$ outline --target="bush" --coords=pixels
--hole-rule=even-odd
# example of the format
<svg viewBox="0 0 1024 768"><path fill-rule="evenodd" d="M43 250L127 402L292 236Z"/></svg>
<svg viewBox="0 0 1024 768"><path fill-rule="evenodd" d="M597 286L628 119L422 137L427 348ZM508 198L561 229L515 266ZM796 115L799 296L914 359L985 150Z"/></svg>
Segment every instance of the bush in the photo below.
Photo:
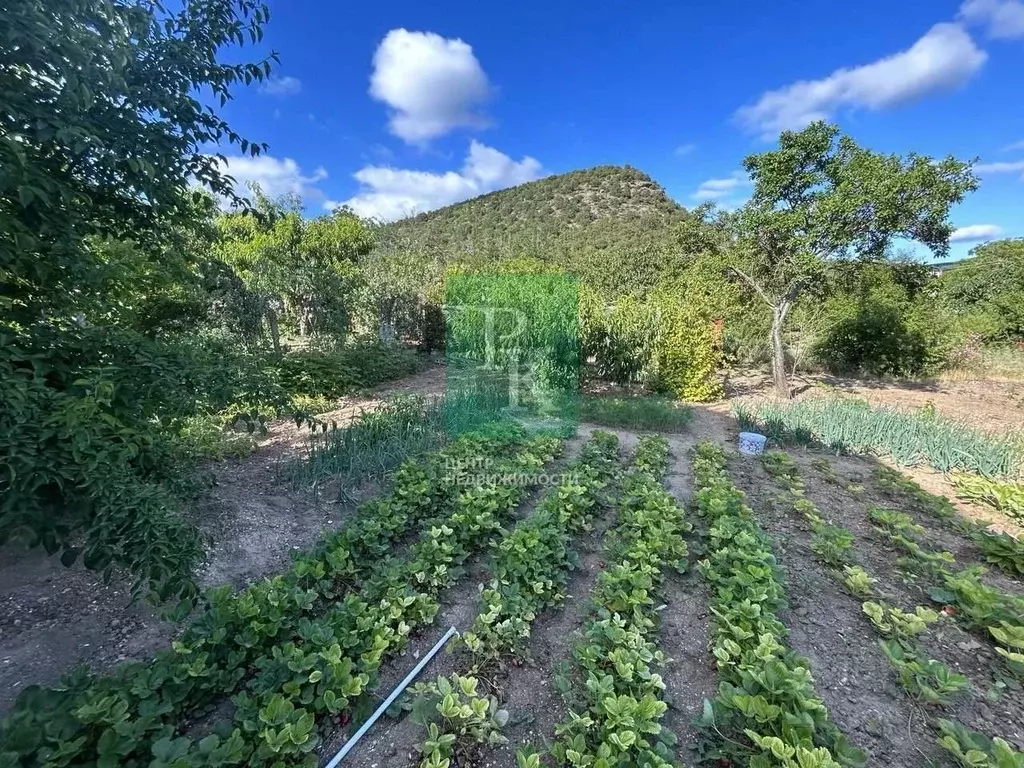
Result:
<svg viewBox="0 0 1024 768"><path fill-rule="evenodd" d="M280 378L281 384L290 395L338 397L415 373L420 368L416 352L400 346L368 342L355 344L332 352L302 351L288 353L276 359L273 364Z"/></svg>
<svg viewBox="0 0 1024 768"><path fill-rule="evenodd" d="M280 407L286 403L284 394L264 369L262 361L236 352L226 343L207 339L155 341L133 331L103 327L60 326L41 323L26 330L0 330L0 340L9 354L0 364L0 381L6 406L0 413L0 452L5 456L8 471L0 481L0 543L14 537L31 546L41 546L69 566L81 556L86 567L108 573L116 566L127 568L138 577L137 588L145 587L160 598L195 594L191 571L203 552L197 530L180 515L180 497L192 489L191 461L202 446L176 442L194 425L194 418L217 413L233 402Z"/></svg>
<svg viewBox="0 0 1024 768"><path fill-rule="evenodd" d="M876 376L920 376L927 370L929 359L928 343L922 334L908 328L903 313L895 307L871 303L861 307L855 316L840 320L814 348L814 356L828 369L841 373L865 373Z"/></svg>
<svg viewBox="0 0 1024 768"><path fill-rule="evenodd" d="M722 393L717 371L722 362L721 324L715 322L696 305L685 303L664 292L653 295L643 300L630 296L621 297L613 304L607 306L597 294L585 292L581 296L580 328L584 359L591 361L597 376L621 385L641 383L655 390L669 393L684 400L705 401L717 398Z"/></svg>

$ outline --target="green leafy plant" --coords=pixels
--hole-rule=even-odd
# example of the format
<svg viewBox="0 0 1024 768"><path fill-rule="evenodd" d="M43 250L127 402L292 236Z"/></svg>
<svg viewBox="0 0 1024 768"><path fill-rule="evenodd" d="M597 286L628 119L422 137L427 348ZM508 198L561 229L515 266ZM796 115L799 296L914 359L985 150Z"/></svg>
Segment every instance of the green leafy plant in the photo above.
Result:
<svg viewBox="0 0 1024 768"><path fill-rule="evenodd" d="M709 552L699 566L711 589L714 638L712 649L719 675L719 695L712 701L706 701L700 723L703 733L700 751L703 758L770 766L772 754L780 762L802 758L812 764L857 766L864 763L866 756L852 745L831 721L824 703L815 695L808 663L784 645L786 630L777 614L784 607L784 593L771 545L725 471L725 457L720 448L708 443L699 444L694 460L696 511L709 520ZM777 467L787 462L772 460Z"/></svg>
<svg viewBox="0 0 1024 768"><path fill-rule="evenodd" d="M872 406L865 401L834 398L808 398L785 404L771 402L735 406L734 411L742 429L760 432L779 444L790 442L805 443L816 440L834 451L886 456L905 466L926 465L943 472L960 471L976 473L991 478L1013 476L1024 457L1013 442L976 431L959 423L936 417L925 418L920 413Z"/></svg>
<svg viewBox="0 0 1024 768"><path fill-rule="evenodd" d="M953 482L957 490L957 495L965 499L981 502L1017 521L1024 521L1024 487L1017 483L999 482L983 476L964 474L958 474L953 476Z"/></svg>
<svg viewBox="0 0 1024 768"><path fill-rule="evenodd" d="M1004 532L996 532L980 529L974 531L971 536L971 540L978 546L986 562L995 565L1007 573L1016 576L1024 575L1024 542Z"/></svg>
<svg viewBox="0 0 1024 768"><path fill-rule="evenodd" d="M948 705L954 695L966 691L969 687L968 678L960 673L955 673L939 661L923 657L919 651L909 649L897 640L879 641L890 663L896 671L900 683L911 696L928 704Z"/></svg>
<svg viewBox="0 0 1024 768"><path fill-rule="evenodd" d="M938 743L954 757L962 768L1024 768L1024 755L1014 749L1004 740L998 737L990 738L980 733L968 729L956 721L940 719L939 724L942 735Z"/></svg>
<svg viewBox="0 0 1024 768"><path fill-rule="evenodd" d="M939 619L939 613L922 606L917 606L913 613L907 613L898 608L881 603L868 601L862 605L863 612L868 616L872 623L882 634L904 640L908 640L913 638L927 630L929 626Z"/></svg>
<svg viewBox="0 0 1024 768"><path fill-rule="evenodd" d="M877 582L877 579L871 576L861 566L845 566L843 571L844 573L843 583L854 597L870 597L874 592L874 586Z"/></svg>
<svg viewBox="0 0 1024 768"><path fill-rule="evenodd" d="M591 595L596 614L586 625L583 638L572 651L584 686L580 692L579 711L573 706L567 719L557 726L552 753L560 762L576 766L643 764L665 768L675 764L672 749L676 738L659 723L668 706L660 697L665 685L656 669L666 661L654 641L656 608L655 595L666 568L683 569L687 548L681 534L689 529L681 510L657 480L667 471L668 446L664 438L642 437L632 466L620 484L619 522L608 534L609 565L600 573Z"/></svg>
<svg viewBox="0 0 1024 768"><path fill-rule="evenodd" d="M440 676L434 681L418 683L410 688L410 694L413 698L412 718L428 728L428 737L419 747L422 757L421 768L447 768L455 758L458 764L470 764L477 745L496 746L507 742L499 731L508 723L509 713L499 707L496 697L478 694L478 680L471 676L463 676L453 673L450 677Z"/></svg>

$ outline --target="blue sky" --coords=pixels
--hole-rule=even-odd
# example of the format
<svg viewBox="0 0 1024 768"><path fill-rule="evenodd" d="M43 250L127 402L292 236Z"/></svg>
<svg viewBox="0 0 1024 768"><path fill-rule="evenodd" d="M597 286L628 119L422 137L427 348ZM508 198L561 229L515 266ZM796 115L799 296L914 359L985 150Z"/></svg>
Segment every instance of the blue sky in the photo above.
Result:
<svg viewBox="0 0 1024 768"><path fill-rule="evenodd" d="M862 0L854 5L816 0L779 0L771 4L725 0L716 4L534 1L505 6L479 2L381 2L355 6L318 0L272 0L266 43L282 60L271 83L241 91L224 110L233 127L251 139L269 142L270 153L254 160L230 156L229 168L238 181L257 180L272 193L299 192L312 215L344 202L363 214L393 219L537 177L607 163L630 164L648 173L685 207L710 198L728 207L741 204L750 188L740 169L743 156L770 148L780 128L798 128L817 117L834 120L862 144L880 151L980 158L981 189L955 210L954 257L992 236L1024 236L1024 0L904 0Z"/></svg>

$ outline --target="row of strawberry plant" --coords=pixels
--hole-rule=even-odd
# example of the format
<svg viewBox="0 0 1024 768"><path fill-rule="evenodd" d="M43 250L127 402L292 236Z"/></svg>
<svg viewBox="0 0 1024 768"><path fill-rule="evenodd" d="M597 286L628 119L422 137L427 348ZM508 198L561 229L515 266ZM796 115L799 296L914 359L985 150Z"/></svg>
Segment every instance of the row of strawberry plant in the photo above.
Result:
<svg viewBox="0 0 1024 768"><path fill-rule="evenodd" d="M860 566L851 564L853 553L853 536L847 529L826 521L821 510L805 494L805 488L795 461L785 452L767 452L762 457L762 463L770 476L792 496L794 510L802 514L813 531L812 550L854 597L862 601L862 613L882 636L880 646L906 692L916 700L942 705L948 704L951 696L966 690L970 682L964 675L954 672L942 662L932 658L917 641L918 637L940 618L940 613L923 606L916 606L911 613L889 604L875 586L877 581Z"/></svg>
<svg viewBox="0 0 1024 768"><path fill-rule="evenodd" d="M557 727L552 753L560 764L583 768L589 766L672 766L675 736L659 722L668 708L662 697L665 685L657 669L667 661L656 645L658 617L657 595L667 568L684 571L688 552L683 534L691 529L681 508L660 484L668 466L668 445L663 437L642 437L632 465L621 481L617 525L608 533L606 546L608 566L599 574L591 595L594 614L585 627L583 638L573 647L573 657L583 682L578 701L570 701L569 718ZM521 756L520 764L539 765L539 755Z"/></svg>
<svg viewBox="0 0 1024 768"><path fill-rule="evenodd" d="M942 585L929 590L932 598L947 605L943 612L963 620L973 629L987 632L1012 674L1024 679L1024 600L1001 593L982 582L983 568L975 566L956 571L949 570L956 563L951 553L934 551L920 542L925 529L903 512L872 506L868 514L877 531L907 555L899 560L904 567L930 575ZM999 768L1024 766L1024 754L1013 749L1005 740L975 732L954 720L939 719L938 724L941 735L938 743L964 768ZM922 508L954 529L967 534L985 551L985 542L994 535L958 515L949 500L926 492L916 483L885 467L875 473L875 479L881 489L892 497L899 493L909 497ZM929 666L937 662L902 657L901 648L895 647L889 658L911 684L908 689L921 689L921 677L925 679L923 698L927 701L941 701L949 682L945 675L930 674ZM879 630L900 636L920 632L922 618L926 624L932 614L887 614L872 603L865 603L865 611ZM870 593L873 580L858 577L859 589Z"/></svg>
<svg viewBox="0 0 1024 768"><path fill-rule="evenodd" d="M508 657L524 657L533 621L542 610L562 603L568 574L577 562L571 546L573 535L588 528L595 513L607 500L607 489L617 473L618 440L614 434L597 431L583 447L579 458L567 468L566 479L540 502L535 510L498 543L491 568L492 580L481 588L480 608L472 630L460 638L471 655L468 673L419 684L410 691L415 698L412 717L428 728L426 740L420 746L422 768L448 768L454 758L460 764L470 764L479 744L492 745L505 742L499 731L507 717L494 696L477 695L478 676L486 673L494 689L493 674L501 672ZM529 756L519 757L528 764Z"/></svg>
<svg viewBox="0 0 1024 768"><path fill-rule="evenodd" d="M5 721L0 736L0 755L20 765L60 764L147 765L152 758L163 759L179 725L201 707L237 689L259 659L271 655L280 644L304 630L313 618L349 590L359 589L384 551L407 532L452 507L459 492L458 477L451 469L512 455L498 465L513 468L534 466L551 458L560 441L546 436L528 438L520 427L501 426L462 438L421 465L409 461L397 472L393 491L387 498L362 504L353 523L328 537L314 552L297 558L291 570L232 595L229 587L214 589L180 639L150 662L125 664L109 676L96 679L82 668L71 673L59 689L29 688ZM219 760L223 743L215 738L204 743Z"/></svg>
<svg viewBox="0 0 1024 768"><path fill-rule="evenodd" d="M903 512L875 507L869 510L869 516L878 531L907 555L899 560L908 568L921 570L937 583L928 591L932 599L947 606L947 611L994 643L997 652L1005 661L1011 673L1019 679L1024 679L1024 599L1005 593L983 582L984 566L974 565L953 571L954 559L948 552L934 552L918 540L925 530Z"/></svg>
<svg viewBox="0 0 1024 768"><path fill-rule="evenodd" d="M705 730L701 749L705 757L760 768L831 768L864 764L865 754L852 746L830 719L825 705L815 692L808 662L785 645L787 630L777 614L785 605L784 590L770 542L744 502L744 494L733 485L726 472L724 451L709 442L697 447L694 465L696 511L709 521L708 555L699 565L712 590L711 605L714 636L713 650L719 677L719 693L713 701L706 701L701 724Z"/></svg>
<svg viewBox="0 0 1024 768"><path fill-rule="evenodd" d="M890 468L880 467L874 473L875 483L883 493L892 498L908 499L918 508L936 518L952 531L966 536L978 547L985 562L995 566L1012 576L1018 577L1024 574L1024 540L1001 531L990 530L988 523L976 521L960 515L949 499L929 493L913 480Z"/></svg>
<svg viewBox="0 0 1024 768"><path fill-rule="evenodd" d="M466 559L500 540L503 522L525 498L531 485L522 482L522 472L494 473L494 465L459 492L448 518L426 529L404 558L390 556L382 557L358 594L351 593L319 619L303 622L296 638L275 648L273 655L255 662L256 672L246 689L235 697L235 733L244 737L242 753L248 765L316 765L315 750L322 732L350 715L360 698L374 689L381 663L404 649L413 632L432 623L439 609L438 596L463 578ZM168 761L168 768L192 766L197 746L179 739L184 760ZM538 468L542 461L518 469Z"/></svg>

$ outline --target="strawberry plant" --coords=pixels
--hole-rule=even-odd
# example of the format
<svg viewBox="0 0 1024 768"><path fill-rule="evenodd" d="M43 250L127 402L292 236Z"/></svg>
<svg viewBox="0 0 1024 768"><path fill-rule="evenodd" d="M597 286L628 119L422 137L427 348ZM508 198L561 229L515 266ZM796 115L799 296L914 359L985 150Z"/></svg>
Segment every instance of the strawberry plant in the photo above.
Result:
<svg viewBox="0 0 1024 768"><path fill-rule="evenodd" d="M1024 626L1016 625L1003 621L997 626L988 627L989 632L999 645L995 648L999 655L1004 658L1012 673L1019 678L1024 679Z"/></svg>
<svg viewBox="0 0 1024 768"><path fill-rule="evenodd" d="M853 596L861 598L871 596L874 592L874 586L878 579L871 576L860 566L845 566L844 571L843 582L846 587Z"/></svg>
<svg viewBox="0 0 1024 768"><path fill-rule="evenodd" d="M453 674L449 677L440 676L434 681L418 683L410 688L410 694L416 697L412 718L429 729L427 739L418 747L422 755L421 768L446 768L453 764L471 764L477 745L496 746L507 742L499 731L508 722L509 712L500 708L495 696L484 696L477 693L478 681L475 677Z"/></svg>
<svg viewBox="0 0 1024 768"><path fill-rule="evenodd" d="M962 768L1024 768L1024 755L1014 749L1004 740L998 737L990 738L982 734L968 729L956 721L939 720L942 736L937 742L954 757Z"/></svg>
<svg viewBox="0 0 1024 768"><path fill-rule="evenodd" d="M437 610L434 586L452 577L445 570L464 556L461 552L447 555L442 562L425 562L437 541L424 542L416 570L431 582L429 591L419 592L407 587L413 577L385 557L396 539L424 524L429 538L437 519L467 526L468 536L485 536L497 529L492 516L514 504L523 491L498 488L466 489L447 470L453 462L495 457L495 467L511 471L545 462L557 451L559 439L545 436L528 437L520 427L498 426L467 435L424 462L408 462L398 469L390 496L361 505L352 524L328 536L310 553L297 557L291 570L234 594L227 587L213 590L171 650L161 651L151 663L125 664L108 677L95 678L82 671L71 674L59 690L28 689L4 721L0 735L0 751L27 760L38 754L60 753L67 762L113 761L120 764L151 760L155 742L173 737L190 713L238 690L251 674L247 690L238 695L235 733L243 740L243 761L270 753L299 755L314 739L315 731L305 732L305 711L318 715L341 710L365 688L386 652L401 647L412 627L432 620ZM295 708L294 720L282 720L272 728L263 721L275 693L284 696ZM203 750L219 751L201 742L188 746L186 760L208 761ZM287 665L300 664L309 672L303 681ZM58 731L41 727L57 718L63 725ZM339 658L330 649L335 643L344 654Z"/></svg>
<svg viewBox="0 0 1024 768"><path fill-rule="evenodd" d="M706 701L701 722L703 733L700 749L705 759L752 765L861 765L866 759L862 752L851 745L829 718L826 707L814 692L808 663L785 645L786 628L776 614L784 605L784 592L769 540L758 526L741 493L725 474L725 454L713 444L703 443L697 448L694 464L696 511L709 520L708 554L699 566L712 591L714 642L712 650L719 676L719 695L712 701ZM776 466L788 466L785 461L774 460ZM789 467L785 475L793 478Z"/></svg>
<svg viewBox="0 0 1024 768"><path fill-rule="evenodd" d="M899 682L912 697L927 704L948 705L954 695L969 689L969 682L966 676L952 671L945 664L933 659L928 659L917 649L897 640L879 641L882 648L890 663L896 671Z"/></svg>
<svg viewBox="0 0 1024 768"><path fill-rule="evenodd" d="M575 561L570 546L571 536L587 527L594 512L605 500L605 490L614 476L618 439L610 433L596 432L584 446L579 457L566 472L568 479L546 496L537 509L498 544L492 568L493 578L481 591L481 607L472 631L463 635L463 641L473 654L477 665L496 661L508 654L523 653L532 622L539 612L562 602L567 575Z"/></svg>
<svg viewBox="0 0 1024 768"><path fill-rule="evenodd" d="M657 616L655 596L666 568L684 569L687 550L682 534L690 529L679 507L658 481L667 469L668 447L664 438L645 437L640 440L632 466L620 484L619 522L607 535L608 566L599 575L591 596L596 615L587 623L582 641L573 646L573 656L585 685L579 696L580 711L571 707L568 718L557 727L552 753L559 763L577 767L643 765L663 768L674 765L673 748L676 738L659 723L668 706L660 697L665 686L657 670L666 660L654 642Z"/></svg>

